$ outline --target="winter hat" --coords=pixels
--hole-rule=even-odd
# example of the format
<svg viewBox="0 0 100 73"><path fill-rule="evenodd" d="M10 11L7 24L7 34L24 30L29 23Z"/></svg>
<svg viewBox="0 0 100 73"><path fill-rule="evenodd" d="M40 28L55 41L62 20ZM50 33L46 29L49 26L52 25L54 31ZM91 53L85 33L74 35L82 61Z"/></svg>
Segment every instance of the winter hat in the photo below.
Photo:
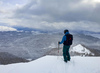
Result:
<svg viewBox="0 0 100 73"><path fill-rule="evenodd" d="M64 35L66 32L70 32L67 30L68 29L64 30Z"/></svg>

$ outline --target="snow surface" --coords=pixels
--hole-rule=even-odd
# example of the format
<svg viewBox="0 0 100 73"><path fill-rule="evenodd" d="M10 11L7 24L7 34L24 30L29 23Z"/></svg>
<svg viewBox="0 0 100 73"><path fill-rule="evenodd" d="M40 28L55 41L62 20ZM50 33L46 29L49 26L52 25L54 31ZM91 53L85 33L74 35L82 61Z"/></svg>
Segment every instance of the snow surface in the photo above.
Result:
<svg viewBox="0 0 100 73"><path fill-rule="evenodd" d="M4 65L0 65L0 73L100 73L100 57L72 57L70 62L65 63L63 60L62 56L45 56L43 57L28 63L20 63L16 64Z"/></svg>
<svg viewBox="0 0 100 73"><path fill-rule="evenodd" d="M70 51L80 53L91 54L91 53L88 49L84 47L80 44L76 45L78 46L72 47L74 48ZM92 55L94 55L93 52Z"/></svg>

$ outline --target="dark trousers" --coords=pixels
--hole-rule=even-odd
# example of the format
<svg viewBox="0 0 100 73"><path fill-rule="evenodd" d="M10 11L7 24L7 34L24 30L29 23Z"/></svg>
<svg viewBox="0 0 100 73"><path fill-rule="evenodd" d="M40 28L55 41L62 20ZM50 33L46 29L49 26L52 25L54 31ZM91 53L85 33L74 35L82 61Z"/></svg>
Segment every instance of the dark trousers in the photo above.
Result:
<svg viewBox="0 0 100 73"><path fill-rule="evenodd" d="M65 46L64 44L63 49L63 53L64 61L70 60L70 56L69 51L70 46Z"/></svg>

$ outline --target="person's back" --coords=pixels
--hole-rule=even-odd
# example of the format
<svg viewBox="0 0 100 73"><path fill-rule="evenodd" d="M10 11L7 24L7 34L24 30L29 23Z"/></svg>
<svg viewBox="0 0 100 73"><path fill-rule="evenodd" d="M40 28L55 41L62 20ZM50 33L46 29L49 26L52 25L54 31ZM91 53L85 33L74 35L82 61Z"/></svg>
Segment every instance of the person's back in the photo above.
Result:
<svg viewBox="0 0 100 73"><path fill-rule="evenodd" d="M61 42L58 43L61 44L63 43L63 54L64 60L65 62L70 61L70 58L69 49L72 44L73 39L73 35L69 33L69 31L68 30L64 30L64 34L65 34L63 37ZM67 56L67 57L66 58L66 56Z"/></svg>
<svg viewBox="0 0 100 73"><path fill-rule="evenodd" d="M72 34L68 34L64 36L66 36L66 42L65 40L63 44L68 46L72 45L73 37L73 35Z"/></svg>

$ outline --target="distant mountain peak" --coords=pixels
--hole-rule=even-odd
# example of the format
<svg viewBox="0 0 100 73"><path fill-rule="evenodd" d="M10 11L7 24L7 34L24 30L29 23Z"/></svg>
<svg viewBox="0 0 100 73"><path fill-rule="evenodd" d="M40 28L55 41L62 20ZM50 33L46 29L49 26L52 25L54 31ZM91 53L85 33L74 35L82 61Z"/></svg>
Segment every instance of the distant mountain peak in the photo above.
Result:
<svg viewBox="0 0 100 73"><path fill-rule="evenodd" d="M76 53L79 55L84 56L94 55L92 52L85 47L80 44L79 44L75 46L74 46L72 50L71 51L71 52Z"/></svg>
<svg viewBox="0 0 100 73"><path fill-rule="evenodd" d="M17 31L17 29L11 27L5 26L0 26L0 31Z"/></svg>

